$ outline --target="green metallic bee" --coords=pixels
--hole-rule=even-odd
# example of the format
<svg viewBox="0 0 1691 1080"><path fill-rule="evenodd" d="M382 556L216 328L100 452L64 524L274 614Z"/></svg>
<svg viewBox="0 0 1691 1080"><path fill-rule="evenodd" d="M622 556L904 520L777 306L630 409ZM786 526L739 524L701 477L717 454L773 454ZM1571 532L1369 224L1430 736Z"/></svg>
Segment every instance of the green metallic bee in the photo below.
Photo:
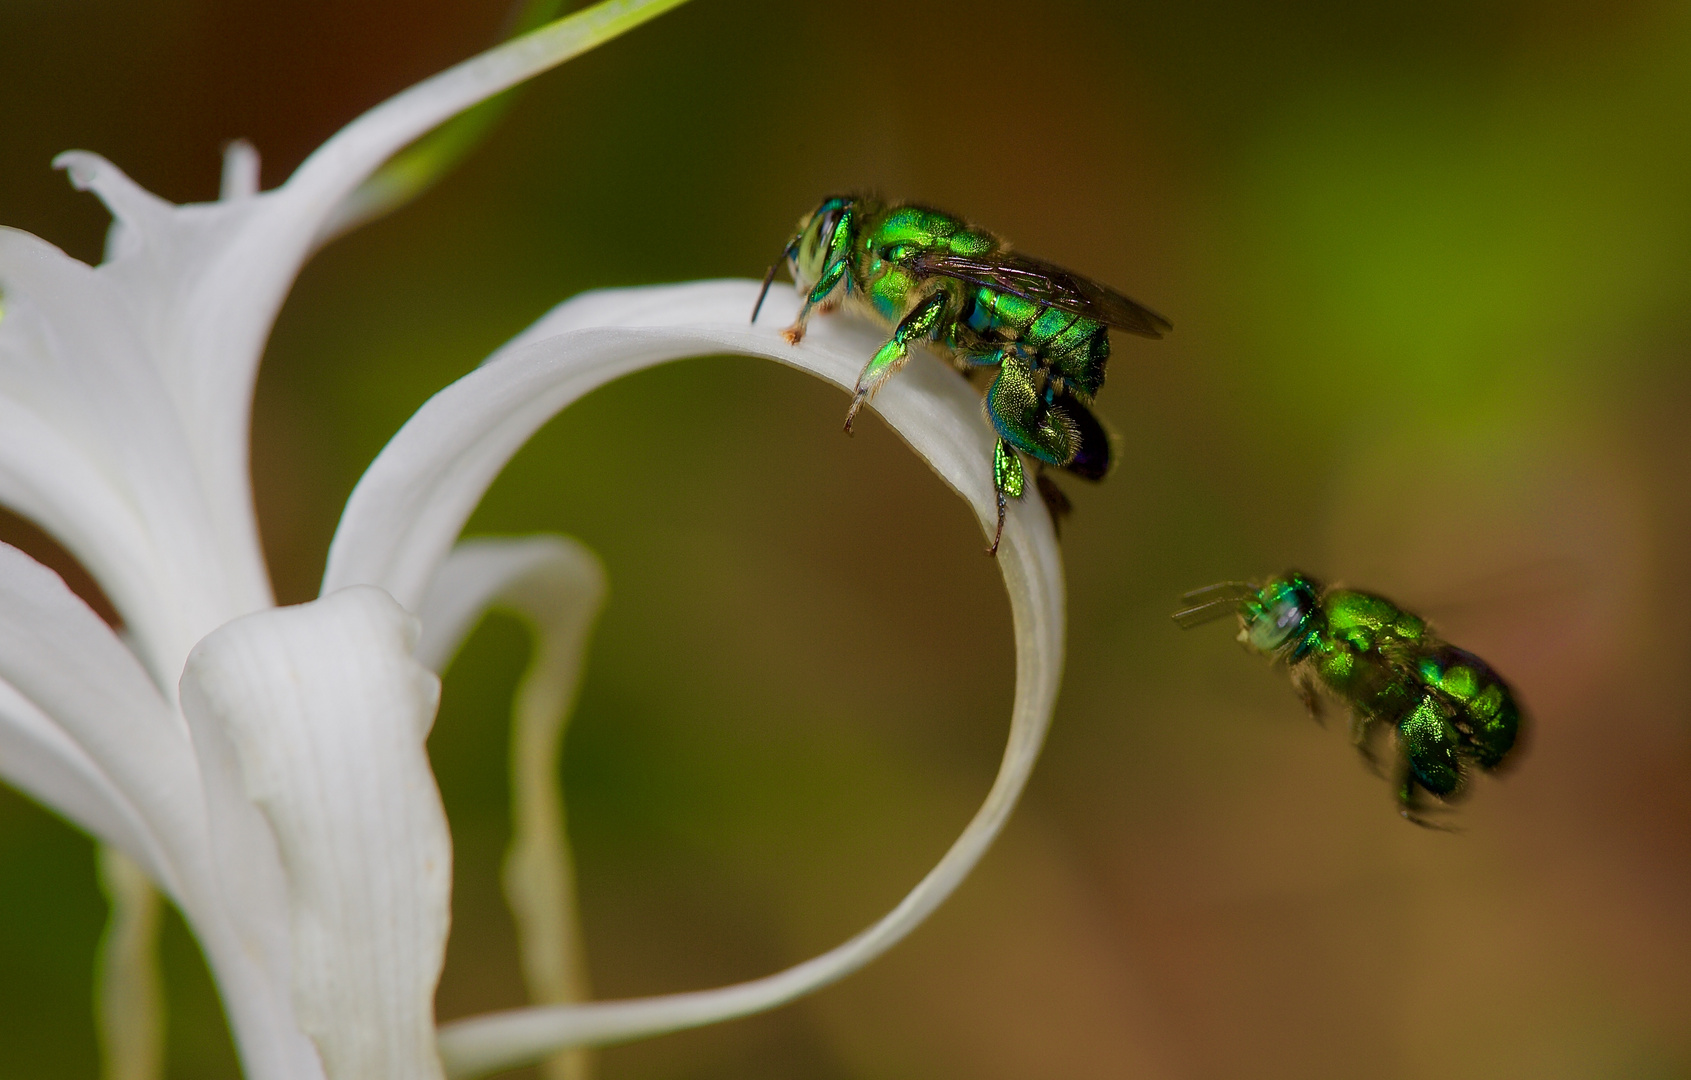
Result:
<svg viewBox="0 0 1691 1080"><path fill-rule="evenodd" d="M863 367L845 423L848 434L858 410L906 361L912 346L926 342L963 370L998 367L985 399L986 413L998 435L992 465L998 508L997 530L989 553L995 553L1003 530L1007 500L1023 495L1026 477L1016 451L1092 481L1103 477L1111 465L1110 437L1088 407L1102 384L1110 351L1109 327L1156 338L1173 328L1166 319L1113 290L1051 264L1011 251L1003 240L952 215L915 205L888 205L867 196L829 197L803 222L763 281L753 321L782 260L806 298L796 321L783 334L797 345L813 308L829 311L844 305L892 329L892 336ZM1060 514L1067 502L1040 472L1039 490Z"/></svg>
<svg viewBox="0 0 1691 1080"><path fill-rule="evenodd" d="M1402 815L1418 825L1433 825L1424 816L1431 807L1423 796L1449 801L1461 794L1470 765L1490 773L1502 766L1515 744L1523 718L1510 688L1483 660L1436 637L1424 620L1373 594L1323 586L1295 571L1261 585L1227 581L1188 593L1181 600L1190 605L1173 616L1186 629L1234 613L1240 621L1238 640L1253 651L1287 664L1300 698L1319 717L1319 690L1342 700L1351 710L1353 741L1378 772L1373 746L1383 730L1394 732L1398 758L1397 795Z"/></svg>

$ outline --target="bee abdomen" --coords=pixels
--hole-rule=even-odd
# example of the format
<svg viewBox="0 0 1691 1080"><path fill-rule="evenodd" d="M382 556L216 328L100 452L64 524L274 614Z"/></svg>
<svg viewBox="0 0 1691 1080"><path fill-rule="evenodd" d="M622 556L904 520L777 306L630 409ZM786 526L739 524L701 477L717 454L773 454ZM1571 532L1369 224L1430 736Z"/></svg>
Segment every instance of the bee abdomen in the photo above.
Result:
<svg viewBox="0 0 1691 1080"><path fill-rule="evenodd" d="M1480 657L1454 646L1442 645L1421 658L1418 664L1420 679L1453 702L1457 711L1455 723L1475 761L1482 769L1493 770L1502 763L1516 742L1520 724L1520 712L1509 687Z"/></svg>

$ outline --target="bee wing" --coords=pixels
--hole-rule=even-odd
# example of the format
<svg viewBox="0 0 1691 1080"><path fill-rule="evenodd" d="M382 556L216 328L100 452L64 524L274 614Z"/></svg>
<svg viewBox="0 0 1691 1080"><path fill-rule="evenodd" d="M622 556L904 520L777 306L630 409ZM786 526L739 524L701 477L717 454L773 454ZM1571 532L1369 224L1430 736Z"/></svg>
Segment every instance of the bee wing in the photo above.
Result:
<svg viewBox="0 0 1691 1080"><path fill-rule="evenodd" d="M1172 324L1160 314L1103 285L1055 265L1017 253L1004 252L970 257L942 251L924 251L913 260L918 274L948 276L1074 313L1131 333L1157 338L1172 330Z"/></svg>

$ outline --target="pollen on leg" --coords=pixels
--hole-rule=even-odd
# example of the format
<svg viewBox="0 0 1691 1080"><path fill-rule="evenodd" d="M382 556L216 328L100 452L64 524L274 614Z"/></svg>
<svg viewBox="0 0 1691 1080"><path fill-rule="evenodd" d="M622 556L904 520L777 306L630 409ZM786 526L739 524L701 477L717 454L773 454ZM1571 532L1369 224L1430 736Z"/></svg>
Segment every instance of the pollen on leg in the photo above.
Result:
<svg viewBox="0 0 1691 1080"><path fill-rule="evenodd" d="M791 345L798 345L803 339L805 332L805 327L801 324L795 324L786 328L781 331L781 336Z"/></svg>

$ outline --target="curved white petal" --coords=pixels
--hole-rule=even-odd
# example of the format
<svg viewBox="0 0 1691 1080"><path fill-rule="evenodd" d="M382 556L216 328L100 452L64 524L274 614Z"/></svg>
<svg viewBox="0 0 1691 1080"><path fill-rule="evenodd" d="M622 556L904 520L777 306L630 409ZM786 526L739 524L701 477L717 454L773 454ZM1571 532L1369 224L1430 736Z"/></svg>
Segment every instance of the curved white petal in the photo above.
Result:
<svg viewBox="0 0 1691 1080"><path fill-rule="evenodd" d="M354 489L332 544L324 582L325 592L354 583L378 583L408 607L415 605L482 494L510 457L550 417L596 387L636 370L683 357L726 352L760 356L800 368L849 390L879 341L873 330L854 320L816 318L802 347L788 346L777 332L796 312L796 301L786 292L768 298L762 323L746 324L758 284L743 280L587 293L561 305L476 370L431 398L390 442ZM873 406L936 471L973 506L984 529L997 515L990 474L991 433L981 417L980 398L961 378L928 355L919 355L880 393ZM1035 507L1026 499L1011 506L1012 521Z"/></svg>
<svg viewBox="0 0 1691 1080"><path fill-rule="evenodd" d="M438 702L439 679L412 659L416 621L377 588L353 588L300 607L270 610L234 621L200 642L186 663L181 690L184 710L197 730L216 726L233 749L242 788L270 828L284 873L291 929L293 1001L300 1025L314 1041L329 1079L440 1076L433 1038L433 996L446 946L451 875L451 839L423 745Z"/></svg>
<svg viewBox="0 0 1691 1080"><path fill-rule="evenodd" d="M123 847L176 896L183 895L181 869L200 827L199 778L185 729L139 663L105 623L50 570L15 548L0 544L0 678L10 690L0 700L13 705L0 720L58 760L59 772L104 781L87 792L122 810L134 834L101 832L101 838ZM56 801L48 804L74 816L76 804ZM31 790L31 776L17 778L25 790ZM40 726L48 720L56 736Z"/></svg>
<svg viewBox="0 0 1691 1080"><path fill-rule="evenodd" d="M0 228L0 501L42 525L88 568L124 617L126 645L50 573L9 548L0 552L0 775L133 856L188 914L221 986L247 1074L255 1080L305 1080L323 1075L316 1050L294 1019L293 985L317 969L296 965L289 915L278 829L247 800L234 730L202 713L191 729L174 707L183 660L195 642L228 620L273 604L257 535L247 471L249 405L257 364L276 311L329 215L391 152L456 111L656 15L681 0L612 0L472 60L380 106L330 141L282 189L259 194L256 152L241 142L228 147L219 202L176 207L148 193L100 156L72 151L57 159L77 187L93 191L113 213L105 261L92 268L28 234ZM369 1058L367 1044L330 1035L334 1059L358 1072ZM427 1016L411 1024L411 1049L434 1060Z"/></svg>
<svg viewBox="0 0 1691 1080"><path fill-rule="evenodd" d="M746 325L757 283L729 281L590 294L568 302L480 368L432 398L393 439L355 488L332 546L325 590L363 581L380 584L407 604L416 604L484 490L516 449L551 416L597 386L635 370L685 356L730 352L767 357L814 373L848 390L878 342L873 333L847 319L817 319L802 347L788 346L775 331L797 311L791 295L771 298L763 325ZM1064 605L1061 564L1049 518L1036 499L1012 504L998 558L1012 602L1018 658L1017 688L1005 758L984 805L940 863L881 921L833 951L768 978L717 990L630 1001L523 1009L447 1025L440 1044L450 1075L461 1077L530 1061L561 1047L624 1040L743 1015L793 999L855 970L903 937L944 900L981 857L1009 814L1028 777L1049 723L1062 668ZM981 414L980 399L961 377L929 356L918 356L878 396L874 408L971 506L986 531L997 511L989 469L993 437Z"/></svg>
<svg viewBox="0 0 1691 1080"><path fill-rule="evenodd" d="M589 635L605 597L605 574L598 560L584 545L564 537L543 535L517 538L478 538L459 543L434 577L418 614L424 626L417 658L441 671L486 608L498 607L521 615L534 637L534 653L514 696L510 748L512 835L502 880L517 932L519 955L530 1002L540 1004L575 1003L590 997L575 894L575 871L568 840L559 762L566 727L574 705ZM568 1051L547 1063L546 1074L556 1080L587 1076L583 1051Z"/></svg>
<svg viewBox="0 0 1691 1080"><path fill-rule="evenodd" d="M191 920L226 996L231 1020L252 1080L301 1080L317 1074L314 1063L298 1054L299 1035L286 994L287 965L275 957L286 950L286 919L257 901L233 905L228 902L247 882L264 879L264 853L246 845L214 850L207 819L208 799L218 780L178 715L137 659L102 620L51 571L18 550L0 544L0 769L7 779L134 858Z"/></svg>
<svg viewBox="0 0 1691 1080"><path fill-rule="evenodd" d="M259 194L256 152L241 142L227 149L222 199L214 203L175 206L147 192L101 156L73 150L57 158L77 187L95 192L114 215L104 263L91 268L28 234L0 228L0 290L6 295L7 317L0 321L0 410L29 413L53 428L70 452L36 453L0 438L0 499L41 524L87 565L123 615L161 688L173 694L181 660L195 641L228 619L269 606L273 599L261 555L248 478L249 406L264 341L291 283L336 210L393 153L458 112L674 6L683 0L608 0L466 61L397 95L358 118L312 154L283 187ZM381 211L400 195L377 196Z"/></svg>
<svg viewBox="0 0 1691 1080"><path fill-rule="evenodd" d="M221 502L208 496L188 422L155 363L169 310L159 292L179 274L153 264L131 282L123 279L141 255L121 254L97 270L24 233L0 228L0 279L11 304L0 329L0 498L53 533L90 569L123 615L162 688L172 691L182 658L195 639L234 613L268 603L269 593L253 532L244 471L223 479L234 486ZM169 212L125 180L115 186L114 204L147 221ZM128 226L113 238L119 250L140 245L152 224ZM116 170L78 165L88 175L109 181Z"/></svg>
<svg viewBox="0 0 1691 1080"><path fill-rule="evenodd" d="M164 870L158 844L145 821L101 768L55 722L9 684L0 681L0 778L91 834L145 861L151 874L162 877Z"/></svg>
<svg viewBox="0 0 1691 1080"><path fill-rule="evenodd" d="M579 655L590 627L602 604L606 589L603 567L589 548L574 539L550 533L519 537L478 537L459 542L435 574L417 611L422 627L416 653L418 661L437 671L444 671L468 634L491 606L512 611L527 619L536 632L558 637L541 648L568 660L548 679L567 691L579 676Z"/></svg>

